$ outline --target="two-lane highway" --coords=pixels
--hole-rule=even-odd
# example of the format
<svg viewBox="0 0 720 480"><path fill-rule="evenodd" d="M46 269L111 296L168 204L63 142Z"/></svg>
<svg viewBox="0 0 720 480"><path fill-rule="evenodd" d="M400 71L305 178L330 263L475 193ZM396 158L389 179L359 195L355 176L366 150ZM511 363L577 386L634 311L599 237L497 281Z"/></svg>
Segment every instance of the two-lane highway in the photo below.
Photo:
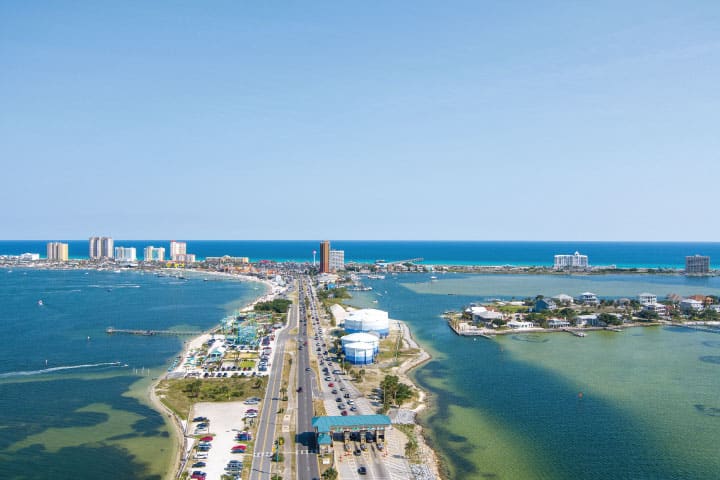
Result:
<svg viewBox="0 0 720 480"><path fill-rule="evenodd" d="M319 471L314 434L312 427L312 418L314 413L313 400L313 383L315 375L310 366L307 325L308 315L316 315L314 301L310 292L311 285L307 278L301 278L299 292L299 301L298 356L298 377L297 382L298 388L297 433L299 448L307 449L307 454L297 455L297 479L319 479ZM309 310L304 306L307 298Z"/></svg>
<svg viewBox="0 0 720 480"><path fill-rule="evenodd" d="M250 475L250 480L270 480L272 471L271 453L273 448L277 418L277 413L280 407L280 393L285 346L289 336L288 332L297 324L298 312L298 305L292 304L288 316L288 326L282 329L278 335L265 397L259 420Z"/></svg>

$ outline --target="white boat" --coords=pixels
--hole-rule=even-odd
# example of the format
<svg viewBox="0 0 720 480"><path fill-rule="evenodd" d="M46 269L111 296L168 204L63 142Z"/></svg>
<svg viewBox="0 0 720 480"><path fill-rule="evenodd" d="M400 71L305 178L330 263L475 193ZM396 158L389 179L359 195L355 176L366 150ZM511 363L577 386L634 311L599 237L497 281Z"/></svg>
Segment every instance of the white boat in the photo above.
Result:
<svg viewBox="0 0 720 480"><path fill-rule="evenodd" d="M44 304L42 300L38 300L38 302L37 302L39 306L43 306Z"/></svg>

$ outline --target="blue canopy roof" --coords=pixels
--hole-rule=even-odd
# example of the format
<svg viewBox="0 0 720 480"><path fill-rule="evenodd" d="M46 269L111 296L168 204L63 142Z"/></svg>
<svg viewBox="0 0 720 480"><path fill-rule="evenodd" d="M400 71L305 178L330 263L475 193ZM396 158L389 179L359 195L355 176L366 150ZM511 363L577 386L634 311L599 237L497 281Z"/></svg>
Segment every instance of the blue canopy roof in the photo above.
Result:
<svg viewBox="0 0 720 480"><path fill-rule="evenodd" d="M313 428L319 433L328 433L336 431L339 432L345 430L373 430L378 427L390 426L391 423L389 417L385 415L351 415L347 416L331 416L313 417L312 422Z"/></svg>

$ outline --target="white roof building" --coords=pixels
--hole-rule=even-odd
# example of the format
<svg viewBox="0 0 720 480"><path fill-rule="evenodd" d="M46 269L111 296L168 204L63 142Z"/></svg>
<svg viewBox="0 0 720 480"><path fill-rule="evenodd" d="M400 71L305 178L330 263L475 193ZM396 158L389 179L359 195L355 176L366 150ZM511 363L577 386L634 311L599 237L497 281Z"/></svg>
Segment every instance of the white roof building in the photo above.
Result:
<svg viewBox="0 0 720 480"><path fill-rule="evenodd" d="M696 311L701 311L703 308L703 303L697 300L691 299L682 299L679 305L681 310L685 312Z"/></svg>
<svg viewBox="0 0 720 480"><path fill-rule="evenodd" d="M551 318L553 319L548 320L548 327L551 328L561 328L568 327L570 326L570 322L566 320L555 318Z"/></svg>
<svg viewBox="0 0 720 480"><path fill-rule="evenodd" d="M507 323L507 326L512 329L529 329L534 327L533 323L529 321L525 321L517 320L513 319Z"/></svg>
<svg viewBox="0 0 720 480"><path fill-rule="evenodd" d="M638 295L638 300L641 305L658 303L657 302L657 295L650 293L645 292Z"/></svg>

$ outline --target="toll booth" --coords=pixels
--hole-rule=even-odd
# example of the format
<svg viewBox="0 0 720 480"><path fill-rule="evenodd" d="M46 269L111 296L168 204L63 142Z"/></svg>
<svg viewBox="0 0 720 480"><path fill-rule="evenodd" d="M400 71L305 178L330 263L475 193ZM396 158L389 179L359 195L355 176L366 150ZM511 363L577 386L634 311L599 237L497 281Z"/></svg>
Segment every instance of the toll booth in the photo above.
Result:
<svg viewBox="0 0 720 480"><path fill-rule="evenodd" d="M313 417L312 423L320 453L329 453L332 448L333 441L342 441L347 452L350 441L357 441L362 443L373 441L380 443L385 441L385 429L390 427L391 423L389 417L385 415L351 415L347 416L331 416Z"/></svg>

